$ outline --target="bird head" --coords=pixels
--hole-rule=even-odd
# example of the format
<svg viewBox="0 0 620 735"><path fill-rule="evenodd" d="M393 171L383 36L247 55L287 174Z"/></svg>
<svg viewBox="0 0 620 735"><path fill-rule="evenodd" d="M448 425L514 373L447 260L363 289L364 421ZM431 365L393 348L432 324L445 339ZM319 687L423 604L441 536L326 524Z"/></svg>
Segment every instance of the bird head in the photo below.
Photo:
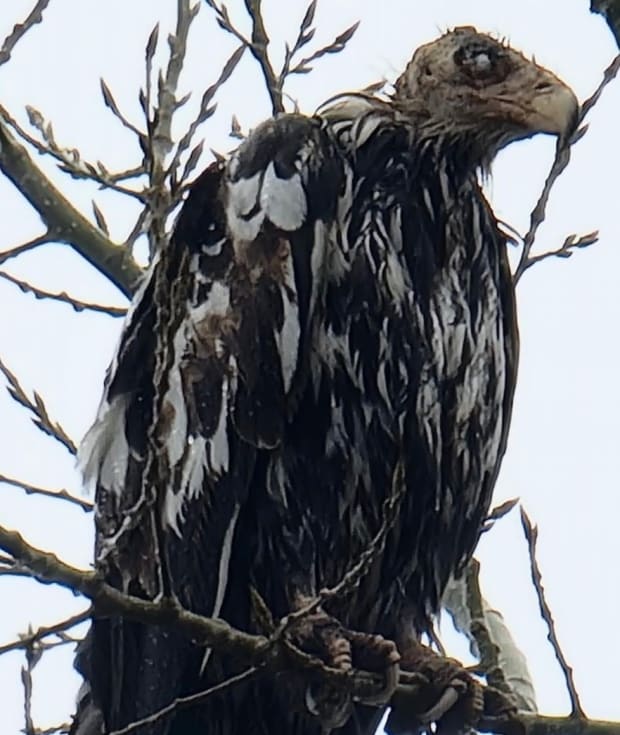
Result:
<svg viewBox="0 0 620 735"><path fill-rule="evenodd" d="M573 91L554 74L505 44L470 27L460 27L417 49L405 71L396 82L393 102L405 117L409 117L424 137L442 137L471 149L483 164L493 158L497 151L511 142L540 133L546 133L564 137L572 133L577 122L579 106Z"/></svg>

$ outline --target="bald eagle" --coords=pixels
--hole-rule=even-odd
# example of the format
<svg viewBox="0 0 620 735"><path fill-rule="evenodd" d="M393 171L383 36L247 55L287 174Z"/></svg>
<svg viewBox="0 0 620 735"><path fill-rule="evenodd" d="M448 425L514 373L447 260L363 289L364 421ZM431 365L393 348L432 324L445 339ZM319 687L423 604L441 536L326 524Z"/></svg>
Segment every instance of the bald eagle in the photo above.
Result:
<svg viewBox="0 0 620 735"><path fill-rule="evenodd" d="M158 254L133 303L107 381L99 415L82 448L86 478L96 486L96 567L112 586L147 599L171 594L193 612L223 618L241 629L261 632L250 590L256 590L276 620L301 607L322 588L337 584L378 534L398 463L402 463L402 497L384 544L351 592L316 614L314 639L336 626L343 641L351 630L396 641L428 631L448 581L469 559L481 531L506 444L517 369L518 337L506 240L482 192L478 178L505 144L543 132L565 137L574 127L579 107L572 91L551 73L499 41L463 26L418 49L387 99L362 93L339 96L312 116L285 114L261 124L227 160L214 163L196 180L178 218L168 249ZM86 735L117 730L162 708L177 697L200 691L240 670L243 666L170 630L97 615L78 663L87 681L73 732ZM267 673L191 708L180 709L138 729L142 735L276 735L317 735L339 725L346 735L368 730L360 705L331 721L310 696L295 701L289 681ZM329 644L316 648L331 664Z"/></svg>

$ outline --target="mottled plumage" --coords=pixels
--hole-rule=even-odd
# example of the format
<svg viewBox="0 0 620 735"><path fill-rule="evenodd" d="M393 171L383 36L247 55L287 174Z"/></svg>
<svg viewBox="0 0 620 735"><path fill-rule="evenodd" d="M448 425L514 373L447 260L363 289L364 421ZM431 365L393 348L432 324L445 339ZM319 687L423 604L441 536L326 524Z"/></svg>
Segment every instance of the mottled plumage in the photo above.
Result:
<svg viewBox="0 0 620 735"><path fill-rule="evenodd" d="M147 598L171 590L186 607L255 631L249 600L250 585L258 590L276 617L284 615L319 588L339 582L378 530L399 452L403 452L406 493L384 549L352 596L328 609L344 626L397 639L426 630L448 580L467 561L476 543L505 448L515 382L518 346L514 299L504 237L480 188L478 176L504 144L540 132L567 133L578 109L572 92L551 74L473 28L461 28L418 50L389 100L358 94L339 97L313 117L290 114L262 123L227 161L211 165L195 183L181 212L169 248L154 262L128 316L97 421L82 447L86 476L97 490L97 566L112 585ZM115 619L95 621L81 662L88 684L76 731L81 735L98 733L94 710L100 710L110 731L158 709L177 696L202 689L240 667L213 653L204 664L204 650L172 632ZM307 713L291 711L290 690L282 680L267 676L139 731L159 735L319 734L321 724ZM365 714L359 707L342 732L364 730Z"/></svg>

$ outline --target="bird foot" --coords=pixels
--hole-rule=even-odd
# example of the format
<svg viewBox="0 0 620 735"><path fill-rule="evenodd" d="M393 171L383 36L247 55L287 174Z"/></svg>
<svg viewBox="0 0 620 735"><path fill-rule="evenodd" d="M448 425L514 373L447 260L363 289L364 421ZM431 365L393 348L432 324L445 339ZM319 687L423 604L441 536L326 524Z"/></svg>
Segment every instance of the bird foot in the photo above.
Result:
<svg viewBox="0 0 620 735"><path fill-rule="evenodd" d="M413 732L411 717L420 725L424 726L436 722L436 733L463 732L475 727L478 723L485 708L484 686L478 681L456 660L442 656L431 649L417 642L408 642L407 646L401 648L401 669L406 672L419 674L428 683L423 685L417 698L415 712L392 711L385 730L392 735L398 735Z"/></svg>
<svg viewBox="0 0 620 735"><path fill-rule="evenodd" d="M388 702L398 683L400 654L395 644L379 635L349 630L343 627L338 620L320 609L294 622L287 635L293 645L305 652L320 658L326 666L346 672L355 668L384 673L384 680L379 690L366 693L358 699L366 704L379 706ZM335 729L344 725L351 714L353 701L350 691L335 689L332 684L315 683L307 687L305 699L306 709L313 715L319 718L325 729Z"/></svg>

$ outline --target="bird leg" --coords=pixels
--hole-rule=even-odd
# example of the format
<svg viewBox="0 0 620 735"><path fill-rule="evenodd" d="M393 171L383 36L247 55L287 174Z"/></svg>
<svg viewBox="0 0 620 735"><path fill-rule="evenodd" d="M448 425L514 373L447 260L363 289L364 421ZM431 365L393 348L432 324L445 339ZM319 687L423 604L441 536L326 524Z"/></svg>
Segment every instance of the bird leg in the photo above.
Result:
<svg viewBox="0 0 620 735"><path fill-rule="evenodd" d="M385 673L385 679L381 689L363 697L363 703L378 706L388 702L397 685L400 655L395 644L379 635L346 629L337 619L320 608L296 620L290 627L287 634L291 643L303 651L319 658L328 666L347 672L354 668ZM349 691L336 691L333 686L318 682L310 685L306 688L305 707L309 712L320 719L324 729L335 729L344 725L352 712L353 699Z"/></svg>
<svg viewBox="0 0 620 735"><path fill-rule="evenodd" d="M461 732L475 727L479 721L484 709L484 687L456 660L442 656L413 638L400 643L401 667L403 671L420 674L427 683L421 689L414 712L394 708L386 725L386 731L391 735L403 735L418 730L412 720L420 726L437 723L437 733Z"/></svg>

